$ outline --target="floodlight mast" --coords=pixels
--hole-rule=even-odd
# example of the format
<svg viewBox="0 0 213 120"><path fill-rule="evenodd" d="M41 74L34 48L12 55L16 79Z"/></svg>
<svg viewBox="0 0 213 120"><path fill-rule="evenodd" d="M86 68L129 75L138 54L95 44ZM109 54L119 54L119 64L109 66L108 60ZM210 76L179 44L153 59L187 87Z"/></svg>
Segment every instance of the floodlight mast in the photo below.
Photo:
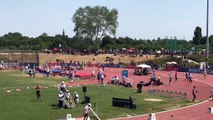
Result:
<svg viewBox="0 0 213 120"><path fill-rule="evenodd" d="M209 26L209 0L207 0L207 10L206 23L206 63L205 70L209 69L208 68L209 52L209 39L208 32L209 28L208 30Z"/></svg>

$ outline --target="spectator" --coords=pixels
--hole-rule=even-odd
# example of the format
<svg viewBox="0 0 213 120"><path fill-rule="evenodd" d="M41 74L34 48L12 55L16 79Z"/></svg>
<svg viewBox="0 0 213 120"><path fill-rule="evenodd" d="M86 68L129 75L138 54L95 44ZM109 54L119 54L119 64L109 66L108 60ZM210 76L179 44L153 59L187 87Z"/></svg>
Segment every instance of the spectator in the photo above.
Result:
<svg viewBox="0 0 213 120"><path fill-rule="evenodd" d="M66 90L66 86L63 80L60 85L60 91L64 92L65 94Z"/></svg>
<svg viewBox="0 0 213 120"><path fill-rule="evenodd" d="M29 74L31 78L33 74L33 71L30 67L29 70Z"/></svg>
<svg viewBox="0 0 213 120"><path fill-rule="evenodd" d="M123 83L121 84L126 84L126 78L127 80L126 76L122 76L122 81Z"/></svg>
<svg viewBox="0 0 213 120"><path fill-rule="evenodd" d="M50 73L50 69L48 68L47 67L46 73L46 77L49 77Z"/></svg>
<svg viewBox="0 0 213 120"><path fill-rule="evenodd" d="M71 94L70 94L69 90L66 90L65 97L69 104L72 104L71 98Z"/></svg>
<svg viewBox="0 0 213 120"><path fill-rule="evenodd" d="M97 75L98 83L99 84L100 84L101 78L101 72L99 71Z"/></svg>
<svg viewBox="0 0 213 120"><path fill-rule="evenodd" d="M77 106L79 103L79 96L77 92L74 92L74 101Z"/></svg>
<svg viewBox="0 0 213 120"><path fill-rule="evenodd" d="M105 67L105 64L102 63L101 65L103 72Z"/></svg>
<svg viewBox="0 0 213 120"><path fill-rule="evenodd" d="M73 78L72 77L72 73L73 75L72 70L70 70L69 73L69 79Z"/></svg>
<svg viewBox="0 0 213 120"><path fill-rule="evenodd" d="M58 101L59 101L58 105L59 109L62 109L63 105L64 98L64 94L61 90L58 96Z"/></svg>
<svg viewBox="0 0 213 120"><path fill-rule="evenodd" d="M101 73L101 85L104 86L104 73Z"/></svg>
<svg viewBox="0 0 213 120"><path fill-rule="evenodd" d="M137 93L142 93L142 89L143 83L141 80L137 85L137 90L138 88Z"/></svg>
<svg viewBox="0 0 213 120"><path fill-rule="evenodd" d="M113 76L115 77L112 77L111 83L114 84L118 84L119 83L119 79L118 76Z"/></svg>

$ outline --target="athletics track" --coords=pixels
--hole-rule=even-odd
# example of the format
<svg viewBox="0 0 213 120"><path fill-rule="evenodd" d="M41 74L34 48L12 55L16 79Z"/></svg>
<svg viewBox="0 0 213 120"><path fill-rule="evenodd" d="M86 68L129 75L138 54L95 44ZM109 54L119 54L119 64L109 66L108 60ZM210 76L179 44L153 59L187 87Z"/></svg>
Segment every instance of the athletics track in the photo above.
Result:
<svg viewBox="0 0 213 120"><path fill-rule="evenodd" d="M169 87L168 82L168 77L171 73L173 77L173 81L174 81L174 76L175 72L173 71L155 71L156 76L161 76L161 81L165 84L161 86L155 86L143 87L143 90L153 89L170 90L191 93L187 96L189 100L190 99L192 98L191 92L194 85L195 86L199 92L197 96L197 99L202 102L199 103L194 105L176 109L155 113L156 115L157 120L213 120L213 114L208 113L208 107L213 107L213 101L208 101L207 99L209 98L210 94L210 89L213 84L213 75L208 75L204 80L204 78L203 74L196 74L192 73L193 84L190 84L184 81L185 76L185 73L181 72L178 72L178 78L177 82L171 82L173 83ZM113 76L118 75L118 76L121 81L122 76L121 74L124 69L120 68L105 68L104 73L106 74L106 78L104 80L106 84L112 77ZM140 76L132 75L132 74L134 70L132 69L126 69L128 70L129 78L133 80L134 82L134 86L132 87L136 88L137 83L142 80L142 81L146 82L149 80L150 76ZM145 115L141 115L129 117L117 118L111 120L146 120L148 119L148 115L146 113ZM84 80L77 82L72 83L68 83L66 84L73 85L94 84L95 84L99 83L98 82L95 78L91 80ZM92 73L90 72L93 70L97 71L94 73L97 73L98 69L96 68L88 67L83 70L83 71Z"/></svg>

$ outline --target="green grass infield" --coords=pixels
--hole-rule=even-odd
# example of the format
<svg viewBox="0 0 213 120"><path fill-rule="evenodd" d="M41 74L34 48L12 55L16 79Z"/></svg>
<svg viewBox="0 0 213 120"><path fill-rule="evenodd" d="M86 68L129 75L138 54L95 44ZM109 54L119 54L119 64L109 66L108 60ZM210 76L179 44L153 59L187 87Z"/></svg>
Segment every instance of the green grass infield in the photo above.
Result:
<svg viewBox="0 0 213 120"><path fill-rule="evenodd" d="M58 89L53 86L62 81L69 81L65 78L42 78L44 77L36 78L30 78L21 72L19 71L0 71L0 111L0 115L2 120L56 120L65 118L67 114L72 114L72 117L79 117L83 116L84 108L86 104L80 104L73 109L58 109L56 105L57 105L58 101ZM141 94L137 94L135 89L131 88L127 88L120 86L107 85L106 87L101 87L97 85L87 85L87 91L86 96L89 96L90 98L93 110L97 112L98 116L103 120L114 118L132 116L144 114L148 113L153 112L163 111L192 104L191 102L177 97L161 96L151 96L145 92ZM136 104L136 109L132 109L120 107L116 107L112 106L112 97L120 98L124 98L128 99L130 95L134 99L133 103ZM82 102L84 94L83 94L81 86L76 86L74 87L67 87L73 96L74 92L78 92L80 97L80 102ZM42 86L41 95L43 100L40 102L36 100L35 87L38 84ZM159 99L163 101L151 102L143 99ZM89 115L92 120L96 118L91 111ZM97 103L95 108L94 103ZM18 88L20 91L15 90Z"/></svg>

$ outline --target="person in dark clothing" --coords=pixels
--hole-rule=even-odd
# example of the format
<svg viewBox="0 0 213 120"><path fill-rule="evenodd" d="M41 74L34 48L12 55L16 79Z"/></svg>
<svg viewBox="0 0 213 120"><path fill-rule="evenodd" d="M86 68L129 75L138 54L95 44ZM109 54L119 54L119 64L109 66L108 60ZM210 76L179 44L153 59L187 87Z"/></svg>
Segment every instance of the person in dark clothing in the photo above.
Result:
<svg viewBox="0 0 213 120"><path fill-rule="evenodd" d="M104 72L105 65L103 64L101 64L102 69Z"/></svg>
<svg viewBox="0 0 213 120"><path fill-rule="evenodd" d="M177 71L175 74L175 81L177 81Z"/></svg>
<svg viewBox="0 0 213 120"><path fill-rule="evenodd" d="M41 90L41 88L38 84L36 87L36 92L37 100L40 101L41 101L41 92L40 94Z"/></svg>
<svg viewBox="0 0 213 120"><path fill-rule="evenodd" d="M185 78L184 82L186 80L188 83L188 73L185 73Z"/></svg>
<svg viewBox="0 0 213 120"><path fill-rule="evenodd" d="M100 84L101 78L101 73L99 71L97 75L98 83L99 84Z"/></svg>
<svg viewBox="0 0 213 120"><path fill-rule="evenodd" d="M142 89L143 83L141 80L137 85L138 91L137 89L137 93L142 93Z"/></svg>
<svg viewBox="0 0 213 120"><path fill-rule="evenodd" d="M161 82L161 79L159 75L156 81L156 86L164 85L163 84L163 82Z"/></svg>
<svg viewBox="0 0 213 120"><path fill-rule="evenodd" d="M169 73L169 85L171 85L172 77L171 73L170 75Z"/></svg>
<svg viewBox="0 0 213 120"><path fill-rule="evenodd" d="M196 98L196 95L198 92L196 89L195 85L192 90L192 94L193 96L192 102L194 102Z"/></svg>
<svg viewBox="0 0 213 120"><path fill-rule="evenodd" d="M69 72L69 79L71 79L73 75L71 74L73 74L71 69Z"/></svg>

